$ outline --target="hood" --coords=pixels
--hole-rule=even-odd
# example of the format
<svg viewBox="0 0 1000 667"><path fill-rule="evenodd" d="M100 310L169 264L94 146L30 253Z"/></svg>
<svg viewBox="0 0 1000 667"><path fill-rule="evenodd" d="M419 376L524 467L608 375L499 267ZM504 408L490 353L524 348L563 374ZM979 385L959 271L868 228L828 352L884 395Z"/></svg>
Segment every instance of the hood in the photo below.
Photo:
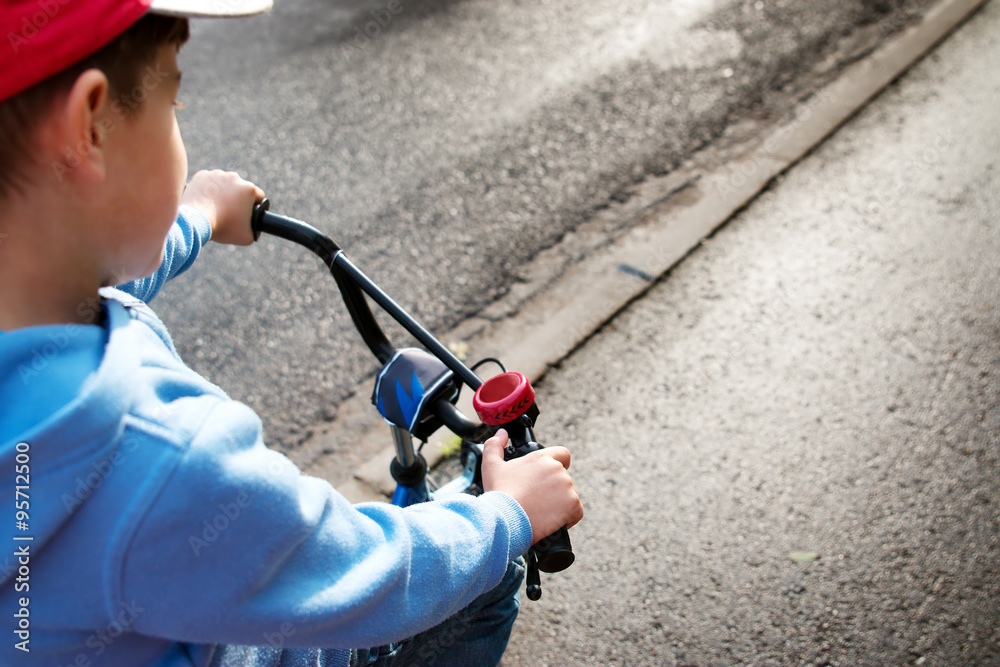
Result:
<svg viewBox="0 0 1000 667"><path fill-rule="evenodd" d="M26 328L0 334L0 470L8 471L0 476L0 506L25 513L11 517L4 532L11 536L10 544L30 543L32 552L38 552L114 470L113 461L131 401L130 379L139 365L138 355L115 343L116 334L130 322L128 312L116 301L104 301L105 325L63 325ZM16 568L0 559L0 586L12 577Z"/></svg>

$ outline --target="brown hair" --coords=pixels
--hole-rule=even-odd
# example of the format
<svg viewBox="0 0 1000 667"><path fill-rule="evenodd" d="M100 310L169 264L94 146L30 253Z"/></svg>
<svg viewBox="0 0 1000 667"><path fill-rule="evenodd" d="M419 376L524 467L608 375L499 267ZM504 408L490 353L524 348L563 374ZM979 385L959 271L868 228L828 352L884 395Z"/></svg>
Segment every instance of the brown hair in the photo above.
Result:
<svg viewBox="0 0 1000 667"><path fill-rule="evenodd" d="M32 146L37 129L59 99L67 94L81 73L93 67L102 70L108 78L110 100L127 100L128 108L136 108L145 97L131 94L139 87L146 67L153 63L161 47L167 44L183 45L189 38L188 20L147 14L102 49L40 83L0 103L0 197L20 190L19 185L27 180L24 170L33 160Z"/></svg>

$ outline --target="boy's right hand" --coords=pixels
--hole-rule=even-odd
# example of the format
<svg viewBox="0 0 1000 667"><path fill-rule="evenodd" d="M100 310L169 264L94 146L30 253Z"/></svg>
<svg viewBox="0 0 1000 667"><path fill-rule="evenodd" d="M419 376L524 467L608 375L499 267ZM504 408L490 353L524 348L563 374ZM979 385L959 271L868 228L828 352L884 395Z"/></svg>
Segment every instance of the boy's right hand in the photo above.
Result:
<svg viewBox="0 0 1000 667"><path fill-rule="evenodd" d="M196 172L182 194L181 204L191 206L201 211L209 219L212 229L212 240L218 243L237 245L251 245L254 241L254 235L251 226L251 218L254 204L264 200L264 192L254 184L241 178L237 173L218 170Z"/></svg>
<svg viewBox="0 0 1000 667"><path fill-rule="evenodd" d="M483 454L482 471L484 490L505 492L521 505L528 517L532 528L532 544L550 535L563 526L571 527L583 518L583 508L572 480L567 470L570 464L570 453L565 447L548 447L509 461L504 461L504 449L508 440L507 432L500 428L495 436L486 441Z"/></svg>

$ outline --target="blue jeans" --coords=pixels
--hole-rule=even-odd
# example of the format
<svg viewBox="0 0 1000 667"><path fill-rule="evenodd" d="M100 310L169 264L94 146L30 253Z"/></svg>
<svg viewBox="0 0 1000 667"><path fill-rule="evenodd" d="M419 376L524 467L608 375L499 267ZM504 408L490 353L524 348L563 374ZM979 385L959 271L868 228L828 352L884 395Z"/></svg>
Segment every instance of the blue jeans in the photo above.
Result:
<svg viewBox="0 0 1000 667"><path fill-rule="evenodd" d="M519 589L525 570L523 559L519 558L508 566L508 570L499 585L477 598L469 605L437 626L403 641L386 646L351 650L348 663L347 651L314 648L280 649L267 647L219 646L213 656L211 667L349 667L485 667L498 665L507 645L519 607Z"/></svg>

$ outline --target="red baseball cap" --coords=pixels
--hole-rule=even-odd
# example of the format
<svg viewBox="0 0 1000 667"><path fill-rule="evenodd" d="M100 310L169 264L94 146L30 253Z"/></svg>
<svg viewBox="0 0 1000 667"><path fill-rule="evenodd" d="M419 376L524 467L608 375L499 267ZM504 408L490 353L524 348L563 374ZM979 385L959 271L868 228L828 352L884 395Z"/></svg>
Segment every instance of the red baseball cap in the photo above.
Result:
<svg viewBox="0 0 1000 667"><path fill-rule="evenodd" d="M251 16L271 9L274 0L0 0L0 33L4 43L0 44L0 101L5 100L43 81L102 48L124 32L147 12L179 17L202 18Z"/></svg>

